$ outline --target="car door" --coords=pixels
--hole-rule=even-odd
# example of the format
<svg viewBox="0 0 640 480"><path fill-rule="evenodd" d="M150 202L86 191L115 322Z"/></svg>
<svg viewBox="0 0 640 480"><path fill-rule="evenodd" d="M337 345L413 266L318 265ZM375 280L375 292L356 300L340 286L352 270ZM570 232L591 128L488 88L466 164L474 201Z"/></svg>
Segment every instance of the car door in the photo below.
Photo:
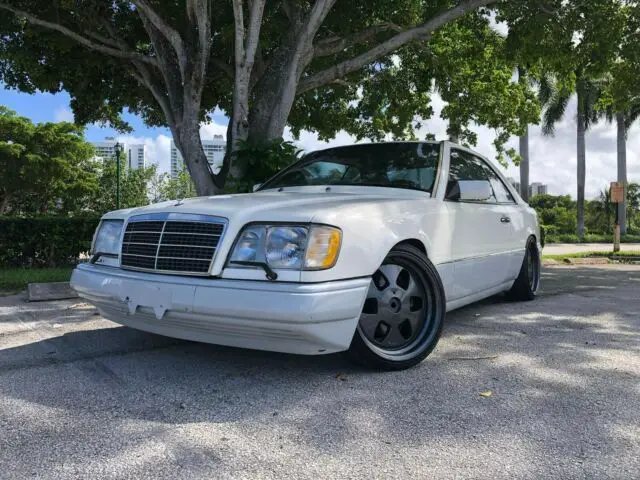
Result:
<svg viewBox="0 0 640 480"><path fill-rule="evenodd" d="M509 269L509 261L508 252L511 246L512 235L510 213L507 207L498 201L492 188L487 199L466 200L462 194L454 192L458 185L485 183L491 183L486 162L482 159L466 150L452 147L449 151L449 175L444 199L450 219L449 223L452 228L450 258L454 265L455 286L451 300L456 300L478 294L501 285L505 282Z"/></svg>
<svg viewBox="0 0 640 480"><path fill-rule="evenodd" d="M510 225L509 236L502 239L506 242L504 255L507 260L507 267L505 281L513 281L518 276L524 256L527 235L525 223L525 216L522 206L518 205L506 184L497 171L489 164L485 162L487 173L497 202L503 209L504 221Z"/></svg>

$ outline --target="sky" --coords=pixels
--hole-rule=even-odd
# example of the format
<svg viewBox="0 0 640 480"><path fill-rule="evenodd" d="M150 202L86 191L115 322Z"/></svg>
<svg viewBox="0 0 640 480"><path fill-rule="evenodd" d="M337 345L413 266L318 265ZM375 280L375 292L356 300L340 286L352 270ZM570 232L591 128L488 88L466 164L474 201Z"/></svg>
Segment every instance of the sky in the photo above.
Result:
<svg viewBox="0 0 640 480"><path fill-rule="evenodd" d="M555 195L568 194L576 198L576 141L575 98L569 105L564 119L557 125L555 137L543 137L538 126L531 126L530 131L530 182L540 182L548 185L548 192ZM586 198L594 198L616 178L617 165L616 154L616 127L603 122L594 126L587 134ZM126 112L124 117L134 128L132 135L121 135L112 129L98 125L87 125L86 136L87 141L100 141L109 136L113 136L126 143L144 143L147 147L147 160L158 165L162 171L169 171L171 133L165 128L146 127L141 119ZM70 97L65 93L52 94L38 93L32 95L6 89L0 82L0 105L4 105L36 123L56 121L73 121L73 114L69 106ZM640 182L640 125L636 124L630 131L627 146L628 181ZM433 117L425 122L418 134L418 138L425 138L426 133L435 134L438 140L446 139L446 122L439 117L444 102L435 95L431 101L435 111ZM302 150L309 151L334 145L344 145L352 143L356 140L342 131L329 143L319 141L317 135L311 132L302 132L300 139L295 141ZM497 156L492 144L495 137L493 131L477 125L474 129L478 134L478 143L475 150L492 160ZM212 116L213 122L201 125L201 138L212 139L214 134L226 134L227 119L222 112L216 111ZM510 177L519 178L518 168L512 165L507 169L501 169ZM517 138L512 138L510 145L517 148ZM289 131L284 133L286 139L293 140Z"/></svg>

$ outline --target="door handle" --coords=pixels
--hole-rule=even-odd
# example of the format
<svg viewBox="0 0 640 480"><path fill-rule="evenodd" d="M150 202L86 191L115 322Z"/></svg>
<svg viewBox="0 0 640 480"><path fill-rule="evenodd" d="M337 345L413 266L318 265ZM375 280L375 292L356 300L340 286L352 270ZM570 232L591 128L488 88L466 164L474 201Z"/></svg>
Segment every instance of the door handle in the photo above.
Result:
<svg viewBox="0 0 640 480"><path fill-rule="evenodd" d="M511 221L510 217L504 216L502 217L501 217L500 221L503 223L510 223Z"/></svg>

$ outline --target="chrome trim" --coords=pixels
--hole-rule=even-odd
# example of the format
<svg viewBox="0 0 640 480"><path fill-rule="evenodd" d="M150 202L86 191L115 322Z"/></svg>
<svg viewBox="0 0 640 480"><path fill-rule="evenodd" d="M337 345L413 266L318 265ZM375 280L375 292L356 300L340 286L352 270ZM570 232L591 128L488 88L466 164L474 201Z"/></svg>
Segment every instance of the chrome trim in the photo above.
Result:
<svg viewBox="0 0 640 480"><path fill-rule="evenodd" d="M437 265L442 265L453 264L459 262L471 260L475 260L489 257L505 255L513 253L520 252L524 253L526 250L526 248L521 248L519 249L515 249L481 255L471 256L443 262L438 263Z"/></svg>
<svg viewBox="0 0 640 480"><path fill-rule="evenodd" d="M135 215L130 217L124 221L121 237L119 252L119 268L122 270L169 275L201 277L211 276L211 272L220 247L224 239L228 226L228 218L211 215L185 213L167 212L161 212L159 213L152 213ZM122 249L124 241L124 235L129 223L145 222L147 221L161 221L165 222L161 232L145 232L155 234L160 233L161 235L158 241L158 248L156 252L156 260L155 265L157 266L158 255L167 222L175 221L178 222L207 223L214 223L222 225L222 232L218 235L209 235L213 237L218 236L218 242L206 272L181 271L153 269L148 268L124 266L122 264ZM207 234L187 233L185 235L205 235ZM189 259L187 260L206 261L201 259ZM141 230L134 233L146 233ZM181 232L167 232L167 234L177 233ZM178 245L184 247L188 245Z"/></svg>

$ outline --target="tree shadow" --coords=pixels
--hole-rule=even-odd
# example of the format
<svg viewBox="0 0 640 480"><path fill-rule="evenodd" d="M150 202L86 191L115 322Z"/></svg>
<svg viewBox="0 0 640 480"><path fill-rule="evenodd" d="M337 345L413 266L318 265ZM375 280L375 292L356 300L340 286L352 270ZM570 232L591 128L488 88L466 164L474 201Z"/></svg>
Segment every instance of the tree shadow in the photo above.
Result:
<svg viewBox="0 0 640 480"><path fill-rule="evenodd" d="M316 452L338 455L364 438L404 448L463 445L481 452L493 452L500 444L506 463L518 448L528 450L538 463L519 467L552 474L558 461L579 462L581 468L596 469L638 452L628 433L638 426L640 333L640 269L572 268L545 269L542 292L535 302L514 303L497 296L449 314L440 343L432 355L417 368L401 372L372 372L350 365L342 355L307 357L229 348L174 340L122 327L108 328L101 320L98 326L0 349L0 390L10 405L25 405L74 420L72 431L60 425L53 429L45 420L12 415L11 423L23 419L16 445L40 437L43 462L55 461L55 443L61 436L78 448L88 436L99 446L102 458L116 458L123 453L114 438L128 436L127 448L134 449L159 437L186 458L207 458L207 448L195 441L171 436L168 432L204 424L217 433L214 425L228 425L256 432L276 443L294 442ZM82 326L81 314L69 320ZM489 398L478 394L491 391Z"/></svg>

